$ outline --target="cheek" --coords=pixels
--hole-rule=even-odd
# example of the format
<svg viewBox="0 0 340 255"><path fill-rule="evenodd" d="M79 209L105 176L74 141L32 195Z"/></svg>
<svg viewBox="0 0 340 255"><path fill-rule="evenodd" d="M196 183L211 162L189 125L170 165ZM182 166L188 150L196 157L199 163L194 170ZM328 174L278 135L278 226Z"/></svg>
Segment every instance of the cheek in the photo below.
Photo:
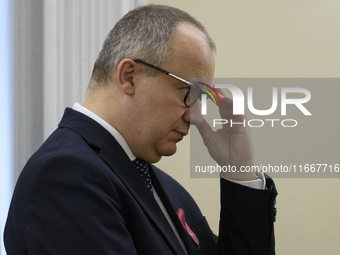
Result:
<svg viewBox="0 0 340 255"><path fill-rule="evenodd" d="M166 138L173 128L173 127L177 121L170 115L168 110L166 109L159 109L161 108L155 109L153 107L149 113L149 115L143 126L142 130L143 134L147 140L149 142L154 144L162 141Z"/></svg>
<svg viewBox="0 0 340 255"><path fill-rule="evenodd" d="M143 134L137 134L140 135L147 135L149 136L153 134L154 138L164 136L168 134L180 120L182 118L183 112L179 98L174 92L170 93L169 91L158 89L160 90L155 89L147 93L143 93L143 96L139 103L138 109L136 112L135 117L138 118L138 124L144 126L137 129L142 130Z"/></svg>

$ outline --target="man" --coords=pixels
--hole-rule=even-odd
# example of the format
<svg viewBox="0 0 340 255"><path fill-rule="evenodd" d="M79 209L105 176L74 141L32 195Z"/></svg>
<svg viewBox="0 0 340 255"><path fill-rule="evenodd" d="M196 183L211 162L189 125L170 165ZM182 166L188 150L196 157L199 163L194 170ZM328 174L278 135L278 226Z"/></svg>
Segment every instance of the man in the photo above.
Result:
<svg viewBox="0 0 340 255"><path fill-rule="evenodd" d="M88 92L82 105L77 104L71 109L67 109L57 129L27 163L21 174L14 193L5 231L5 243L8 254L211 254L274 254L273 207L276 191L273 183L269 178L266 182L261 173L227 173L221 180L221 212L219 237L214 235L193 199L178 183L165 173L150 164L159 161L162 156L170 156L176 152L176 144L188 133L190 121L197 126L212 157L221 165L231 164L238 167L253 164L253 155L249 129L240 127L213 132L197 111L199 102L195 103L194 85L187 81L192 77L213 77L215 45L203 26L186 13L174 8L163 6L150 5L133 10L118 22L107 38L95 64ZM230 114L231 99L223 97L222 117L236 118Z"/></svg>

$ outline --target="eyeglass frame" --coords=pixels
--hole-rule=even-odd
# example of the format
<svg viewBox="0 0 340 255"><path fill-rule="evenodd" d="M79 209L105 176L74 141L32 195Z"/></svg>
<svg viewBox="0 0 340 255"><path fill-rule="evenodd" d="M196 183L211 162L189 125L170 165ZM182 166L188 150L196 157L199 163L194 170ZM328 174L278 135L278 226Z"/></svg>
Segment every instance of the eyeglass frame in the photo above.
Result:
<svg viewBox="0 0 340 255"><path fill-rule="evenodd" d="M201 92L194 101L189 103L189 106L186 101L190 93L191 87L199 87L199 86L178 76L175 75L163 69L148 63L142 60L138 59L133 59L134 62L137 63L143 64L156 70L170 76L175 79L179 81L188 85L189 85L189 90L187 91L183 101L186 107L190 107L197 101L201 94Z"/></svg>

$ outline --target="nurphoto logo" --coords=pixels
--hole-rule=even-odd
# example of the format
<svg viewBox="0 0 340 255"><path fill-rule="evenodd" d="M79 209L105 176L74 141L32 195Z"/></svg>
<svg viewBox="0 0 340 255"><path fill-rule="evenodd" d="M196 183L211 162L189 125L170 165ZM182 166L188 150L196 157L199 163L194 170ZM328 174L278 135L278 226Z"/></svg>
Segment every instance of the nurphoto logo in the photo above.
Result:
<svg viewBox="0 0 340 255"><path fill-rule="evenodd" d="M311 95L310 91L304 88L294 87L281 87L280 90L276 87L272 87L272 97L271 99L272 103L270 109L255 109L253 101L253 87L247 87L247 105L250 112L258 116L267 116L272 114L277 110L278 106L279 90L280 92L280 110L281 116L287 116L287 105L295 105L304 115L308 116L312 115L304 105L311 99ZM231 92L233 100L233 115L245 115L245 97L243 91L237 86L229 84L217 84L213 87L200 82L200 84L206 86L215 93L222 106L222 102L215 88L220 89L227 89ZM280 122L283 127L296 127L298 124L297 120L293 119L272 119L266 118L265 120L259 119L251 119L247 121L239 122L233 122L232 120L222 119L213 119L213 126L229 124L230 126L240 124L245 126L247 124L251 127L260 127L264 126L265 122L269 122L273 128L276 122ZM201 88L206 94L201 95L201 115L207 115L207 93L217 106L215 98L207 89ZM299 98L289 98L288 95L293 93L296 95L303 95Z"/></svg>

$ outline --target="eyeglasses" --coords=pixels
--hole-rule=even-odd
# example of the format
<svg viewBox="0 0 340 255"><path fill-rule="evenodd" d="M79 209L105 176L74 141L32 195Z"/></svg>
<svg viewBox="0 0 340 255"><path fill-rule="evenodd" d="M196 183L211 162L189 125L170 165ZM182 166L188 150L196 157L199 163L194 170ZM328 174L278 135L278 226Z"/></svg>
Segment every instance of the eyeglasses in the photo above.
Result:
<svg viewBox="0 0 340 255"><path fill-rule="evenodd" d="M160 68L148 63L138 59L135 59L134 62L142 64L152 68L163 73L172 77L177 80L189 85L189 86L183 101L184 103L187 107L191 107L197 100L200 97L202 90L199 85L188 81Z"/></svg>

